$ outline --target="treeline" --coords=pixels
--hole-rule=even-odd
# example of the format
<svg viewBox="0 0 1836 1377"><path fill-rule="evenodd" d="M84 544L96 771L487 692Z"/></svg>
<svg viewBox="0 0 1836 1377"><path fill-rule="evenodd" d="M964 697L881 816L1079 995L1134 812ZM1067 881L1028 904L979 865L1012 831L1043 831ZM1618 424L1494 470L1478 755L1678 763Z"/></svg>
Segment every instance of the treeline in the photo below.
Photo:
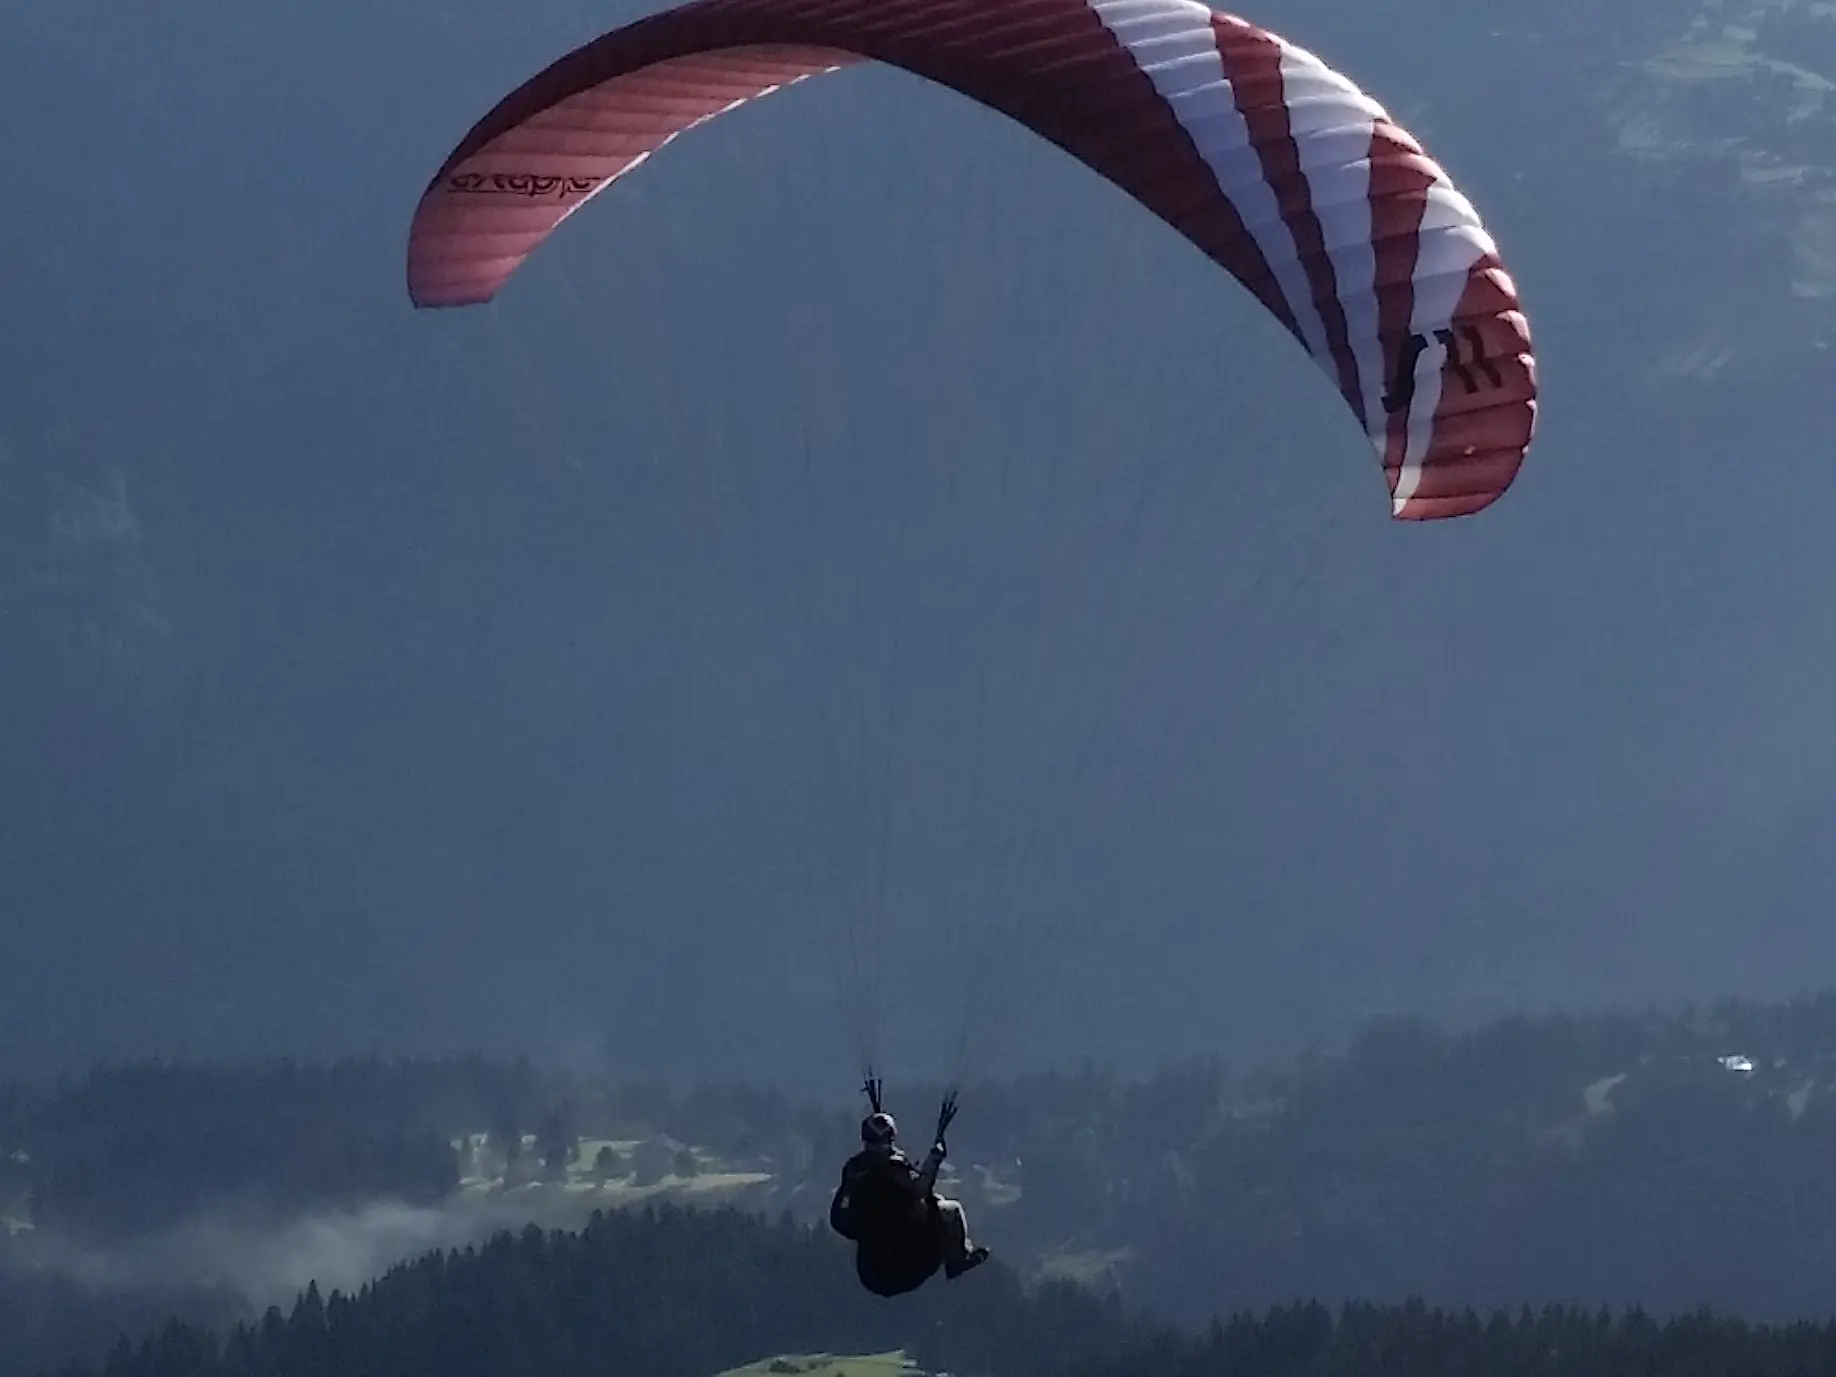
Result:
<svg viewBox="0 0 1836 1377"><path fill-rule="evenodd" d="M1701 1311L1659 1322L1643 1311L1554 1306L1534 1310L1448 1311L1411 1300L1390 1306L1351 1303L1334 1312L1314 1301L1214 1325L1202 1340L1170 1340L1089 1363L1073 1360L1055 1370L1083 1377L1722 1377L1804 1377L1836 1370L1836 1324L1755 1325Z"/></svg>
<svg viewBox="0 0 1836 1377"><path fill-rule="evenodd" d="M102 1364L68 1367L63 1377L543 1377L602 1377L609 1372L642 1372L648 1377L701 1377L776 1353L906 1350L923 1368L971 1377L1302 1377L1615 1377L1644 1373L1687 1377L1821 1377L1836 1369L1836 1324L1765 1327L1699 1313L1661 1323L1642 1313L1555 1308L1486 1314L1431 1309L1416 1300L1393 1307L1298 1304L1217 1323L1196 1339L1123 1312L1118 1304L1061 1284L1028 1291L998 1265L956 1284L936 1283L902 1304L877 1302L856 1287L843 1248L817 1231L782 1218L775 1226L734 1212L703 1214L668 1210L596 1218L581 1232L507 1232L483 1247L429 1254L348 1296L311 1289L291 1308L222 1335L174 1321L137 1345L122 1340Z"/></svg>

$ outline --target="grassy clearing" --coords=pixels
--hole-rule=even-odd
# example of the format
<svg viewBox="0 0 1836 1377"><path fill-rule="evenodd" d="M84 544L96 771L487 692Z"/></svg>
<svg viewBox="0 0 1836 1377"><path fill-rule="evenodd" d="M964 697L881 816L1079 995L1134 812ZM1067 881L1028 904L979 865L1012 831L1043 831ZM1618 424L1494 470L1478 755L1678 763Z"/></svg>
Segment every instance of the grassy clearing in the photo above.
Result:
<svg viewBox="0 0 1836 1377"><path fill-rule="evenodd" d="M632 1139L581 1138L564 1173L551 1179L535 1167L538 1149L536 1135L522 1134L522 1161L513 1179L507 1182L490 1158L488 1134L473 1134L453 1139L456 1150L464 1151L468 1143L482 1144L482 1151L459 1181L462 1195L479 1197L507 1193L544 1193L592 1198L595 1202L615 1207L641 1203L660 1197L725 1197L772 1183L773 1173L754 1170L735 1170L714 1153L693 1146ZM598 1164L602 1151L609 1158L603 1176Z"/></svg>
<svg viewBox="0 0 1836 1377"><path fill-rule="evenodd" d="M1133 1258L1134 1250L1128 1247L1105 1250L1084 1250L1064 1249L1048 1255L1039 1262L1036 1271L1041 1280L1068 1281L1087 1286L1099 1286L1106 1281L1113 1281L1117 1272Z"/></svg>

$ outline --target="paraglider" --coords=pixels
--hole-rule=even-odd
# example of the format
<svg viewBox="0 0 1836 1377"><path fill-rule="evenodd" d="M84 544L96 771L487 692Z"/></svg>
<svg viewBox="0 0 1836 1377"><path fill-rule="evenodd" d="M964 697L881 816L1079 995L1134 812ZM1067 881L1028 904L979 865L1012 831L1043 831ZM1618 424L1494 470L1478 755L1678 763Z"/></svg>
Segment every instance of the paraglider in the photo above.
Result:
<svg viewBox="0 0 1836 1377"><path fill-rule="evenodd" d="M990 1249L970 1243L966 1214L960 1202L936 1194L937 1177L948 1152L945 1135L956 1114L955 1096L945 1097L933 1137L933 1145L921 1165L913 1163L897 1146L897 1122L884 1110L881 1083L870 1075L865 1087L872 1109L861 1124L862 1149L846 1162L829 1210L830 1228L856 1245L856 1271L863 1285L875 1294L890 1298L919 1288L941 1268L952 1281L988 1260Z"/></svg>
<svg viewBox="0 0 1836 1377"><path fill-rule="evenodd" d="M1381 465L1394 519L1417 521L1467 516L1492 504L1513 484L1535 432L1538 388L1531 336L1515 284L1476 209L1417 141L1345 75L1276 34L1192 0L694 0L615 29L569 53L510 93L458 143L425 189L412 220L406 273L412 302L425 309L486 303L564 220L684 133L758 97L862 61L894 65L1008 116L1122 189L1239 282L1313 358L1365 434ZM871 1113L831 1206L831 1225L857 1243L861 1281L881 1295L904 1294L942 1269L958 1276L988 1256L970 1242L960 1206L935 1195L954 1100L946 1100L932 1152L918 1165L901 1154L870 1074Z"/></svg>

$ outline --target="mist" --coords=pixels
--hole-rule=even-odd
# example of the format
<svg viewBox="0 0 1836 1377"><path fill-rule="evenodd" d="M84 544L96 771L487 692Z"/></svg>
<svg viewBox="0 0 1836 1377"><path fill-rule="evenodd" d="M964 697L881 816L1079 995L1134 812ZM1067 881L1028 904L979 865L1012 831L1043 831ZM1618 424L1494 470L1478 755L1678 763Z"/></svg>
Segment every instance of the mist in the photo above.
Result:
<svg viewBox="0 0 1836 1377"><path fill-rule="evenodd" d="M139 1239L100 1246L62 1239L54 1232L33 1239L33 1270L69 1280L94 1291L154 1293L200 1289L240 1296L254 1316L274 1304L287 1309L313 1283L326 1296L336 1289L350 1295L398 1263L433 1250L464 1248L497 1232L540 1221L536 1212L507 1203L459 1202L431 1209L380 1200L345 1209L310 1212L286 1219L266 1219L245 1213L212 1211Z"/></svg>

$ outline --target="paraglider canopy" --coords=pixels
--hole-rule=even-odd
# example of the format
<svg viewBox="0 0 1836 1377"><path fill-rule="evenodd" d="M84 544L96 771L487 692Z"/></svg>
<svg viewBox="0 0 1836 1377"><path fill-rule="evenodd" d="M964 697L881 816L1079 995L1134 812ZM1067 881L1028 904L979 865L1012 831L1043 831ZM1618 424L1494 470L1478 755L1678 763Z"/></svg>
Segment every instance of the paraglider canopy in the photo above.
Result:
<svg viewBox="0 0 1836 1377"><path fill-rule="evenodd" d="M1419 144L1348 78L1278 35L1190 0L989 0L941 6L928 0L697 0L621 27L570 53L503 99L457 146L428 186L414 217L407 260L410 295L422 307L486 302L565 218L682 133L756 97L862 59L894 64L1008 115L1120 186L1239 280L1299 340L1332 381L1379 455L1396 518L1435 519L1480 511L1511 485L1533 436L1537 389L1530 334L1514 285L1475 209Z"/></svg>

